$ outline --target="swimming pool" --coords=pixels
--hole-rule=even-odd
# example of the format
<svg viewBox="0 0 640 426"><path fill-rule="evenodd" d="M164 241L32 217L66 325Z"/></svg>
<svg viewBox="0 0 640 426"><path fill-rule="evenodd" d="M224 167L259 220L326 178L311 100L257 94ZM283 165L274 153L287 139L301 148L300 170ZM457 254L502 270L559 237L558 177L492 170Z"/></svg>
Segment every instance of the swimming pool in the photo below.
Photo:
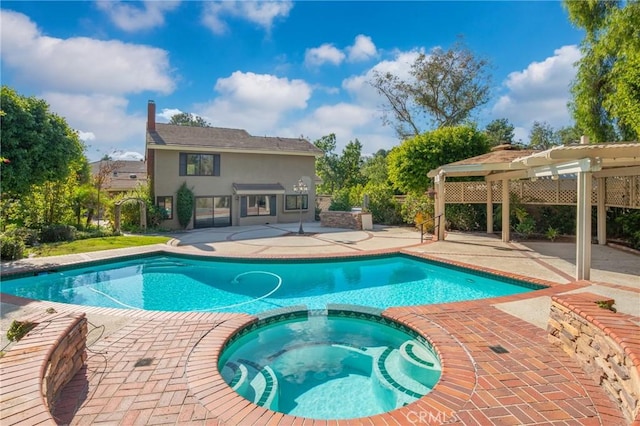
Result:
<svg viewBox="0 0 640 426"><path fill-rule="evenodd" d="M303 305L310 309L323 309L329 304L346 304L370 306L383 309L390 306L400 306L441 303L495 297L529 292L543 287L511 279L479 273L402 254L321 260L254 260L211 258L164 254L38 273L34 276L2 279L2 292L33 299L90 306L167 311L236 312L254 314L280 308Z"/></svg>
<svg viewBox="0 0 640 426"><path fill-rule="evenodd" d="M232 336L222 352L218 365L222 377L232 389L249 401L271 410L301 417L317 419L346 419L369 416L393 410L415 401L431 391L440 378L442 368L435 350L425 339L397 323L376 315L349 310L330 310L325 314L303 311L295 311L264 318Z"/></svg>

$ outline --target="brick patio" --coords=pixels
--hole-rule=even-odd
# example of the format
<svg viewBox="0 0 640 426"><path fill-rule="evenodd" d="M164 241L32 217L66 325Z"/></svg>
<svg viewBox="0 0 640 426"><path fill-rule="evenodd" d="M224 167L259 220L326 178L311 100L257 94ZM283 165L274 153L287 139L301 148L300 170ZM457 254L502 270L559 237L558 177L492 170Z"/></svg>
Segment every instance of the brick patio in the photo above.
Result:
<svg viewBox="0 0 640 426"><path fill-rule="evenodd" d="M521 301L590 287L593 283L585 281L560 285L530 276L526 279L551 286L533 293L477 301L407 307L390 307L383 314L416 330L433 343L442 361L443 371L441 379L433 391L414 403L391 412L366 418L343 421L310 420L273 412L252 404L235 393L222 379L216 368L219 352L226 340L238 329L252 321L253 317L243 314L167 313L86 307L34 301L3 295L3 302L37 309L53 306L59 313L63 310L101 315L126 316L129 320L125 326L106 336L101 336L102 328L89 325L87 366L66 386L52 413L59 424L83 425L93 424L146 425L173 424L275 425L337 425L480 424L514 425L518 424L543 424L622 425L627 424L620 410L599 385L586 375L577 363L556 346L550 344L545 330L497 308L495 304ZM640 348L640 337L635 328L624 338ZM501 345L508 353L494 353L488 346ZM553 273L553 266L543 260L535 261ZM475 269L488 272L497 272L491 268L475 265ZM420 257L438 257L429 254L413 252ZM628 286L613 285L627 291L636 290ZM523 278L515 273L501 274ZM366 249L357 255L374 252Z"/></svg>

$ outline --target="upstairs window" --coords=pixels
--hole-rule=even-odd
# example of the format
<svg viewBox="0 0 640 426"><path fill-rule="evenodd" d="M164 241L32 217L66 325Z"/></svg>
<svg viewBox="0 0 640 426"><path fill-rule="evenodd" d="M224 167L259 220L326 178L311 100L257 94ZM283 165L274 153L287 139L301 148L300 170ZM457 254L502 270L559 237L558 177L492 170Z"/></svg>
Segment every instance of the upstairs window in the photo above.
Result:
<svg viewBox="0 0 640 426"><path fill-rule="evenodd" d="M179 172L180 176L220 176L220 154L180 153L180 165Z"/></svg>

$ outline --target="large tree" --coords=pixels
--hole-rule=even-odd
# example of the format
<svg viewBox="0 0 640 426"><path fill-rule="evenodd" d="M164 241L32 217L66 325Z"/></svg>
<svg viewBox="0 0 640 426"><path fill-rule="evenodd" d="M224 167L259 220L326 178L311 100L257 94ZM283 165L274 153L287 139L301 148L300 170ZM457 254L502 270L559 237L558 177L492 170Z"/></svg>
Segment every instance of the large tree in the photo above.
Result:
<svg viewBox="0 0 640 426"><path fill-rule="evenodd" d="M602 142L622 139L631 141L640 137L640 3L636 0L619 1L605 0L564 0L572 24L584 29L586 33L581 45L582 57L578 63L578 71L572 86L573 99L569 104L577 124L581 128L596 142Z"/></svg>
<svg viewBox="0 0 640 426"><path fill-rule="evenodd" d="M529 148L539 150L545 150L559 144L556 133L550 123L534 121L529 134Z"/></svg>
<svg viewBox="0 0 640 426"><path fill-rule="evenodd" d="M409 79L404 79L390 72L383 73L374 72L370 83L386 100L383 110L383 123L392 125L398 136L403 140L420 134L425 130L423 117L429 118L432 126L437 128L462 124L469 118L473 110L489 101L490 76L488 72L489 65L487 60L478 57L460 41L447 50L438 47L433 49L428 54L420 53L411 66Z"/></svg>
<svg viewBox="0 0 640 426"><path fill-rule="evenodd" d="M496 146L505 143L513 143L514 135L514 127L507 118L501 118L499 119L495 119L488 124L485 129L486 134L489 142L491 146Z"/></svg>
<svg viewBox="0 0 640 426"><path fill-rule="evenodd" d="M389 177L395 188L405 193L422 193L428 188L429 184L428 172L442 165L461 160L486 153L490 147L485 133L478 130L472 126L457 126L440 128L403 141L400 145L393 148L388 156Z"/></svg>
<svg viewBox="0 0 640 426"><path fill-rule="evenodd" d="M84 146L80 140L76 131L70 128L64 119L49 111L49 106L44 100L22 96L7 86L2 86L0 100L2 111L0 121L2 140L2 156L9 161L1 165L1 193L16 199L29 192L32 186L54 181L63 181L77 168L72 165L86 160L84 156Z"/></svg>
<svg viewBox="0 0 640 426"><path fill-rule="evenodd" d="M361 173L361 169L363 162L361 151L362 151L362 145L357 139L348 143L343 150L341 156L335 152L337 144L335 134L329 134L315 141L314 145L323 151L324 155L316 161L316 172L323 182L319 185L318 192L326 194L333 194L340 189L352 187L360 184L364 184L365 180Z"/></svg>
<svg viewBox="0 0 640 426"><path fill-rule="evenodd" d="M201 117L191 113L183 112L173 115L171 118L169 124L186 126L199 127L211 127L211 124Z"/></svg>
<svg viewBox="0 0 640 426"><path fill-rule="evenodd" d="M361 169L361 173L368 184L385 185L389 182L388 177L388 169L387 162L388 150L380 149L372 156L365 159Z"/></svg>

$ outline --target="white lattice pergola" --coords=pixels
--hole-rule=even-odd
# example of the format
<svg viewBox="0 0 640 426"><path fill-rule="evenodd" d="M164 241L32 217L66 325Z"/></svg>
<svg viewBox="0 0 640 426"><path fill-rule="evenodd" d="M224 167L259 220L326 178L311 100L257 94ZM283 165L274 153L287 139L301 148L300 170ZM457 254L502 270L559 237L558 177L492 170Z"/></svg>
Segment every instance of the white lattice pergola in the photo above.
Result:
<svg viewBox="0 0 640 426"><path fill-rule="evenodd" d="M521 199L533 204L564 204L577 205L576 256L576 280L589 279L591 259L591 205L597 205L597 235L599 244L606 244L606 205L634 208L640 208L640 142L589 144L587 138L583 136L579 145L559 146L541 152L510 150L508 145L497 151L442 166L430 171L427 175L434 179L436 193L435 212L443 225L438 227L435 239L444 240L445 202L462 203L487 203L487 233L493 233L493 202L502 202L502 241L510 241L509 210L509 193L518 193ZM485 176L485 182L453 182L445 184L446 177L457 177L462 176Z"/></svg>

